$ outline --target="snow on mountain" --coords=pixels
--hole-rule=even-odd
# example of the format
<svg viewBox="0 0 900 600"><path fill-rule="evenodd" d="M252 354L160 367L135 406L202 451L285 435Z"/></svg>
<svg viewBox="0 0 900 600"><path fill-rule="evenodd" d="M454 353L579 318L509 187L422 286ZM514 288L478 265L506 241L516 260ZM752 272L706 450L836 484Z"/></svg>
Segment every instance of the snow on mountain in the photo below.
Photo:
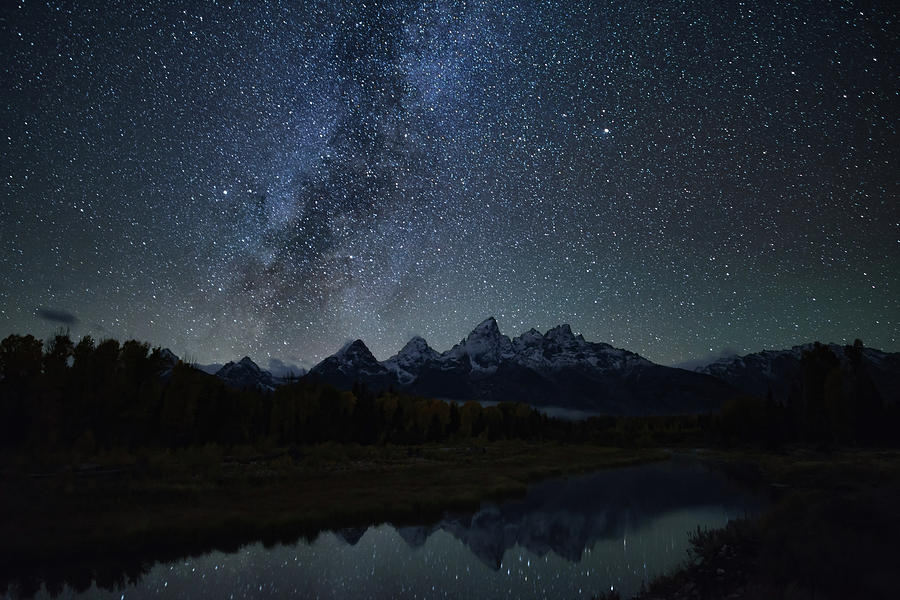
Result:
<svg viewBox="0 0 900 600"><path fill-rule="evenodd" d="M396 354L382 363L387 369L395 374L400 384L405 385L411 384L415 379L419 371L428 363L436 362L441 355L430 347L422 337L415 336Z"/></svg>
<svg viewBox="0 0 900 600"><path fill-rule="evenodd" d="M489 373L495 372L502 360L510 358L514 355L513 345L510 339L501 333L494 317L489 317L481 323L463 340L441 356L441 363L446 364L461 361L468 361L471 369Z"/></svg>
<svg viewBox="0 0 900 600"><path fill-rule="evenodd" d="M540 345L544 338L544 337L540 332L533 328L528 331L519 335L518 337L512 339L513 350L518 354L520 354L527 349Z"/></svg>
<svg viewBox="0 0 900 600"><path fill-rule="evenodd" d="M767 350L742 356L723 358L705 366L697 368L696 372L707 374L726 382L746 394L763 398L771 392L773 399L785 403L801 380L803 355L815 347L813 342L782 350ZM884 401L889 402L900 401L898 394L900 387L900 353L887 353L871 348L861 348L861 357L866 371ZM846 369L850 359L847 353L848 346L826 344Z"/></svg>
<svg viewBox="0 0 900 600"><path fill-rule="evenodd" d="M600 343L592 343L573 333L569 325L559 325L542 334L533 329L513 339L501 334L495 318L491 317L477 325L469 335L444 353L436 353L420 336L411 339L397 355L379 364L359 339L311 369L310 374L346 389L360 382L375 390L395 386L411 393L455 400L522 401L538 406L560 406L566 408L622 414L642 414L713 410L730 388L712 377L657 365L631 352Z"/></svg>
<svg viewBox="0 0 900 600"><path fill-rule="evenodd" d="M513 360L522 366L534 369L557 371L564 368L577 367L588 369L617 370L623 371L631 367L654 364L634 353L616 348L607 344L587 342L581 334L575 335L567 323L550 329L543 337L534 329L512 340L516 352Z"/></svg>
<svg viewBox="0 0 900 600"><path fill-rule="evenodd" d="M246 356L237 362L232 361L227 363L214 374L231 387L242 389L257 389L261 391L272 391L283 382L273 377L271 372L261 369L250 357Z"/></svg>
<svg viewBox="0 0 900 600"><path fill-rule="evenodd" d="M335 354L325 359L310 370L308 375L340 387L348 388L358 381L374 388L385 388L396 382L396 377L389 369L380 363L362 341L358 339L345 345Z"/></svg>
<svg viewBox="0 0 900 600"><path fill-rule="evenodd" d="M716 410L721 402L739 393L762 397L771 392L776 401L786 401L802 379L802 357L816 345L808 343L783 350L768 350L743 356L728 356L692 370L660 366L635 353L603 343L589 342L566 323L552 328L543 334L533 328L511 339L503 334L493 316L479 323L462 341L440 354L418 335L409 340L397 354L380 363L361 340L353 340L309 370L308 376L348 390L359 382L375 392L393 387L412 394L464 401L519 401L540 407L577 411L583 414L668 414ZM886 353L869 347L858 350L865 374L885 402L900 402L900 353ZM231 387L271 391L287 381L255 364L248 356L237 362L196 367L217 376ZM169 348L157 351L166 378L179 359ZM853 355L849 347L830 343L828 347L847 369ZM280 361L270 361L269 365L294 369Z"/></svg>
<svg viewBox="0 0 900 600"><path fill-rule="evenodd" d="M334 356L334 357L340 360L336 363L340 369L348 369L366 374L380 374L384 369L367 347L362 340L358 339L341 348Z"/></svg>
<svg viewBox="0 0 900 600"><path fill-rule="evenodd" d="M270 358L268 362L267 369L274 377L287 380L293 378L298 378L304 375L308 370L302 366L287 363L279 359L274 358Z"/></svg>

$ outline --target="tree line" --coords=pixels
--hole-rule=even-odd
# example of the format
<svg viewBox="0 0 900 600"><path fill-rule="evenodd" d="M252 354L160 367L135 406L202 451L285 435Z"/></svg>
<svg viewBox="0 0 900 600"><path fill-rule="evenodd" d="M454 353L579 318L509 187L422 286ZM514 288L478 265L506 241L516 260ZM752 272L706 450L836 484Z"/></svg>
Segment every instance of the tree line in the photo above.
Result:
<svg viewBox="0 0 900 600"><path fill-rule="evenodd" d="M286 445L331 442L370 444L415 444L468 438L499 439L567 439L573 424L546 416L525 404L509 402L486 408L475 402L459 404L401 394L389 390L376 395L360 385L347 392L307 377L277 388L274 392L228 387L223 381L182 362L172 365L163 350L132 339L121 344L112 338L96 342L88 335L75 343L66 332L59 332L45 343L31 335L11 335L0 342L0 446L37 450L74 450L87 455L103 449L153 447L176 448L205 444L234 445Z"/></svg>
<svg viewBox="0 0 900 600"><path fill-rule="evenodd" d="M900 413L897 404L883 402L866 371L861 343L845 348L846 361L842 363L827 346L817 345L803 356L800 374L787 401L779 404L771 398L738 397L728 400L718 413L658 417L595 417L577 422L551 418L524 403L505 402L489 407L472 401L462 404L401 394L391 389L377 394L358 385L352 390L340 390L309 377L278 387L274 392L230 388L219 379L182 362L173 365L165 352L140 341L94 340L88 335L76 343L62 330L44 342L31 335L11 335L0 342L0 447L37 451L73 451L82 456L115 448L180 448L204 444L285 446L329 442L369 444L415 444L474 439L490 440L511 439L586 442L626 447L689 444L721 445L760 444L772 447L797 442L824 445L871 445L896 444Z"/></svg>
<svg viewBox="0 0 900 600"><path fill-rule="evenodd" d="M658 417L597 417L587 420L585 436L598 443L621 446L656 446L676 444L690 444L725 447L740 445L753 445L776 449L788 444L805 444L825 449L837 446L875 447L900 445L900 397L883 398L874 383L863 355L863 343L857 339L854 344L843 347L843 361L826 345L816 343L801 356L798 374L790 381L790 391L782 401L775 401L771 390L763 397L740 395L727 399L715 413Z"/></svg>
<svg viewBox="0 0 900 600"><path fill-rule="evenodd" d="M863 354L864 346L858 338L854 343L843 347L843 361L826 345L816 343L802 355L799 374L791 383L791 389L785 402L775 402L770 391L765 398L739 397L725 403L718 416L717 431L721 442L732 443L759 441L771 446L797 442L825 447L836 446L869 446L896 445L900 440L900 389L894 398L884 398L876 387Z"/></svg>

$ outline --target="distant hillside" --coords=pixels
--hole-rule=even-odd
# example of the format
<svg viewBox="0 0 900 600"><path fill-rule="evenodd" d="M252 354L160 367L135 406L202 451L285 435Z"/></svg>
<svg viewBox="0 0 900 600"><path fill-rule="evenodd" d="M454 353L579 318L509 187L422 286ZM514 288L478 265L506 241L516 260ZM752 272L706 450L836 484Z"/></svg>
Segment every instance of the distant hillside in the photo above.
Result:
<svg viewBox="0 0 900 600"><path fill-rule="evenodd" d="M747 355L721 359L708 365L697 368L696 372L707 374L719 378L745 394L760 397L767 397L770 393L775 402L784 403L790 399L792 393L797 394L802 378L802 360L804 353L815 349L814 343L795 346L786 350L768 350ZM900 402L900 353L888 353L875 349L859 347L860 367L872 382L882 401L892 403ZM827 343L826 347L835 355L845 370L849 367L850 359L847 351L853 347Z"/></svg>

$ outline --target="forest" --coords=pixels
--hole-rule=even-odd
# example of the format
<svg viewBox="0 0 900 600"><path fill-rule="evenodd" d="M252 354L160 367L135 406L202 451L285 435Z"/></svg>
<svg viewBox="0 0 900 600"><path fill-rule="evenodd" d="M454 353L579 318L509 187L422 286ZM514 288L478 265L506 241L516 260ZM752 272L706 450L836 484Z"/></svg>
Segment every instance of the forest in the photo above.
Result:
<svg viewBox="0 0 900 600"><path fill-rule="evenodd" d="M96 343L89 335L75 343L67 332L61 330L45 342L30 335L11 335L0 342L0 445L35 456L53 452L88 457L99 451L180 448L205 445L287 447L326 442L409 445L476 439L487 441L508 439L560 441L623 447L643 447L686 444L714 446L757 445L772 449L797 441L822 447L896 445L900 411L897 404L884 402L868 377L861 356L861 343L845 348L850 363L843 365L825 345L817 345L803 357L802 376L787 403L779 404L768 398L737 396L726 401L718 413L645 417L596 416L579 422L552 418L515 399L488 407L472 401L461 404L400 394L392 389L375 394L361 386L342 391L308 376L279 387L273 392L229 388L222 381L183 362L172 365L162 350L143 342L106 339Z"/></svg>
<svg viewBox="0 0 900 600"><path fill-rule="evenodd" d="M308 376L267 391L236 389L144 342L83 339L75 342L62 330L44 342L31 335L11 335L0 341L0 465L4 470L0 509L15 518L4 521L3 538L14 541L0 553L0 588L35 592L44 580L49 590L62 591L65 582L85 591L93 578L110 589L135 580L155 561L222 548L234 549L258 539L286 542L324 530L382 522L426 522L451 507L469 510L487 497L523 494L530 481L664 459L670 454L702 452L707 463L753 485L769 481L783 497L764 518L742 521L741 530L720 530L701 554L711 567L693 565L651 585L679 594L698 581L717 598L751 580L782 589L797 578L811 590L834 573L878 573L895 537L880 531L896 531L896 450L900 418L897 403L881 398L867 373L859 343L845 348L843 362L826 346L816 345L806 354L787 401L734 395L715 413L644 417L599 416L577 421L552 418L514 398L490 407L365 389L340 390ZM725 544L740 551L734 561L747 566L746 576L715 576ZM876 549L853 563L833 558L874 540ZM783 573L763 560L771 554L790 556L795 568ZM830 586L835 590L857 590L854 577ZM795 549L794 540L806 540L813 529L817 538ZM841 528L849 514L854 525Z"/></svg>

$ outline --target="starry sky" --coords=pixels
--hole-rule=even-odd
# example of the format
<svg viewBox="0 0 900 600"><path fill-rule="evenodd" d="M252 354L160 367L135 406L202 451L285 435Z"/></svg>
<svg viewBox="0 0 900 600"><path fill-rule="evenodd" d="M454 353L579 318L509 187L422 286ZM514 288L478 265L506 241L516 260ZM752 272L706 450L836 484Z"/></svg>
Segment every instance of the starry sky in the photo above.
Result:
<svg viewBox="0 0 900 600"><path fill-rule="evenodd" d="M362 337L380 360L392 355L415 333L444 351L490 314L508 336L567 322L589 340L608 342L667 365L718 354L725 348L742 353L816 340L846 342L860 336L868 346L900 351L900 265L898 15L893 2L810 2L391 1L343 2L5 1L0 9L1 77L0 335L29 332L44 338L62 325L76 336L139 338L204 363L250 355L258 362L316 363L352 338Z"/></svg>

